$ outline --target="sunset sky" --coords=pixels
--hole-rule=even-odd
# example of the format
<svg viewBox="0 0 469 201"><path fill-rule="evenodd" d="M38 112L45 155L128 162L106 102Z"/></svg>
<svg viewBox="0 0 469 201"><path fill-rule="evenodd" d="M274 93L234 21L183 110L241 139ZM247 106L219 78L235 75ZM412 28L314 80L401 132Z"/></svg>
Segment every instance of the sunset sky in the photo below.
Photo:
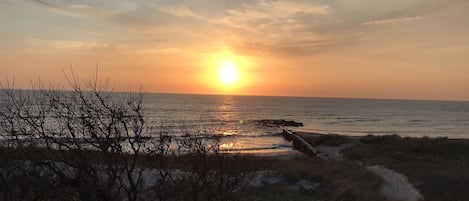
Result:
<svg viewBox="0 0 469 201"><path fill-rule="evenodd" d="M298 0L294 1L238 0L137 0L120 1L113 0L0 0L0 81L15 77L16 87L26 87L30 81L40 79L44 82L56 84L64 83L63 69L68 70L70 63L80 78L88 78L94 71L98 62L101 77L110 79L117 90L126 90L143 86L144 90L152 92L218 94L377 98L469 100L469 0ZM227 75L230 80L220 80L220 69L229 65L236 70L236 75Z"/></svg>

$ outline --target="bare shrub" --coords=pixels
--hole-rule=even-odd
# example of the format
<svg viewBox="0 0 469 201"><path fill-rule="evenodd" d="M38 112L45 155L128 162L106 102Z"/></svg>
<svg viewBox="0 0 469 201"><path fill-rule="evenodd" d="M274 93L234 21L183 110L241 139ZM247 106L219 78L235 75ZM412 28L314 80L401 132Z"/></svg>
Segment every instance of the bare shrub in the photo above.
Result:
<svg viewBox="0 0 469 201"><path fill-rule="evenodd" d="M0 111L1 158L0 169L0 200L126 200L131 201L152 199L157 200L235 200L237 194L245 185L249 172L241 158L237 156L228 156L221 152L217 143L201 138L199 134L184 130L182 137L173 135L173 131L163 125L157 129L153 129L145 117L143 103L144 93L117 93L111 91L107 82L100 82L96 76L88 82L81 84L73 73L68 79L72 91L65 91L45 86L40 83L31 86L30 90L16 90L11 82L2 86L1 95L2 103ZM154 175L154 181L149 181L148 175ZM159 130L156 135L152 135L152 130Z"/></svg>
<svg viewBox="0 0 469 201"><path fill-rule="evenodd" d="M237 196L247 186L248 178L252 176L253 170L250 166L249 157L236 154L223 153L216 141L207 137L211 133L201 132L200 130L190 131L185 128L181 128L181 136L176 137L167 134L172 133L168 127L160 129L160 136L152 147L158 147L150 151L150 157L154 160L148 160L153 168L152 173L158 179L152 188L153 196L156 200L164 201L187 200L197 201L199 200L216 201L221 200L225 201L238 200Z"/></svg>
<svg viewBox="0 0 469 201"><path fill-rule="evenodd" d="M46 88L40 83L31 86L31 90L17 90L9 85L2 90L5 103L1 111L2 137L9 145L17 150L14 154L23 159L29 159L18 162L23 164L31 163L32 167L40 168L40 174L30 178L35 181L41 180L42 174L48 177L44 179L51 182L50 189L45 190L39 195L38 199L50 199L59 195L53 192L60 188L65 191L73 191L80 200L116 200L118 195L125 195L127 200L138 200L138 186L141 181L141 174L136 162L142 150L142 144L141 140L147 128L145 122L142 105L143 93L136 94L130 93L117 95L109 91L108 83L99 83L97 79L93 79L82 86L74 75L69 81L72 91L61 91L56 89Z"/></svg>

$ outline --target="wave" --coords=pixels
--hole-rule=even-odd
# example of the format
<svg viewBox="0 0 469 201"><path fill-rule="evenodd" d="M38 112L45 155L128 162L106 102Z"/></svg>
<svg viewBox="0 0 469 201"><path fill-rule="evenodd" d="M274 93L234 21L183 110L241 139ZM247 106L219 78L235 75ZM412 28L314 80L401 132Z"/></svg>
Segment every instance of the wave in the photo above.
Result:
<svg viewBox="0 0 469 201"><path fill-rule="evenodd" d="M222 151L253 151L270 150L288 149L292 149L294 147L287 145L285 145L275 144L271 146L257 147L239 148L230 148L222 149Z"/></svg>
<svg viewBox="0 0 469 201"><path fill-rule="evenodd" d="M334 124L351 123L356 123L373 122L379 122L384 120L375 118L371 119L365 119L357 118L359 119L349 118L335 118L338 119L351 119L349 120L339 121L329 122L325 123L328 124Z"/></svg>
<svg viewBox="0 0 469 201"><path fill-rule="evenodd" d="M211 137L216 138L234 138L243 137L256 138L273 137L281 137L283 134L279 132L280 133L267 133L255 135L243 134L235 134L225 135L221 134L217 135L210 135Z"/></svg>

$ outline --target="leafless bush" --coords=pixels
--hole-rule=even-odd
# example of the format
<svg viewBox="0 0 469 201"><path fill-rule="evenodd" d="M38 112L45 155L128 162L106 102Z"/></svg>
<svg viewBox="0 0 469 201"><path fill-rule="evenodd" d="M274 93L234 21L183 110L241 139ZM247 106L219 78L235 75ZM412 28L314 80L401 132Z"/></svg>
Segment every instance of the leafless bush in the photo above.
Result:
<svg viewBox="0 0 469 201"><path fill-rule="evenodd" d="M73 74L68 79L72 91L64 91L44 86L40 83L33 85L30 90L17 90L10 82L2 86L0 117L1 158L0 165L0 200L122 200L135 201L150 198L158 200L234 200L238 192L242 189L249 174L245 164L239 158L221 153L217 143L202 139L198 134L185 130L182 137L173 136L173 131L163 125L158 130L158 135L152 136L152 125L147 123L143 107L144 93L115 93L110 90L107 82L100 82L95 76L91 81L81 84ZM155 181L150 181L144 176L155 175Z"/></svg>
<svg viewBox="0 0 469 201"><path fill-rule="evenodd" d="M151 172L158 179L152 187L153 196L155 200L165 201L188 200L196 201L201 200L213 201L217 200L224 201L237 200L237 196L246 186L248 179L252 174L252 170L247 157L240 155L223 153L220 149L218 143L212 139L206 139L211 134L197 130L188 130L184 127L181 127L180 136L176 137L167 133L173 133L169 127L161 127L159 136L149 150L150 156L153 160L149 160L151 167L156 167Z"/></svg>
<svg viewBox="0 0 469 201"><path fill-rule="evenodd" d="M108 88L108 83L100 83L96 78L82 86L73 74L69 81L72 91L62 91L55 89L46 88L39 82L28 90L17 90L8 83L6 87L2 86L4 105L0 112L2 127L2 140L17 150L15 157L25 159L34 159L18 161L22 164L33 162L32 166L40 168L40 174L47 174L47 181L54 181L50 189L43 192L49 192L60 187L72 189L80 200L116 200L118 195L125 195L127 200L138 200L138 186L141 182L141 171L137 165L137 160L142 151L142 138L147 129L145 122L142 104L143 98L143 93L135 94L131 93L114 95ZM41 200L47 200L54 196L61 196L53 193L42 193L34 196ZM41 180L35 175L32 180Z"/></svg>

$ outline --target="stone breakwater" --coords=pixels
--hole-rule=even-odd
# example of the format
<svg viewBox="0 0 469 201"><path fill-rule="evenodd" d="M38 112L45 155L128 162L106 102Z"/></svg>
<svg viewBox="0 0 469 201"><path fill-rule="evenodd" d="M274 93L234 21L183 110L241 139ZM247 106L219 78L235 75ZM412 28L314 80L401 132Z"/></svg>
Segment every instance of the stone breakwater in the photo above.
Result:
<svg viewBox="0 0 469 201"><path fill-rule="evenodd" d="M282 133L284 137L285 138L289 141L292 141L293 147L303 153L313 156L318 156L318 149L313 146L309 143L302 137L287 129L281 126L278 127L281 129L282 129Z"/></svg>

